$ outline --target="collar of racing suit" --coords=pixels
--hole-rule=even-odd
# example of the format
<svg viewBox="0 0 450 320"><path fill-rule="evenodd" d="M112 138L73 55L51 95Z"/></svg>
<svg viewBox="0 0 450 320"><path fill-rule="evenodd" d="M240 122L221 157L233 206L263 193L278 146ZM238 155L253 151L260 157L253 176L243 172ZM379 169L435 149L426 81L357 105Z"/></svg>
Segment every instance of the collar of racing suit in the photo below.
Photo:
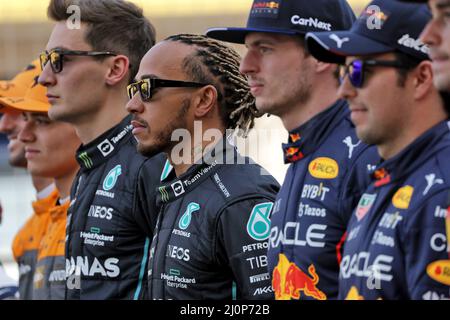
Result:
<svg viewBox="0 0 450 320"><path fill-rule="evenodd" d="M219 169L221 165L225 164L236 163L243 164L246 158L241 157L236 148L229 138L224 135L220 141L211 149L195 164L188 169L187 172L176 178L174 170L173 170L162 179L162 184L157 189L157 203L159 207L162 204L171 202L194 189L206 179L207 179Z"/></svg>
<svg viewBox="0 0 450 320"><path fill-rule="evenodd" d="M346 115L348 111L348 105L346 101L342 100L337 100L336 102L325 110L315 116L299 127L289 132L288 142L281 145L284 152L284 163L292 163L300 160L309 154L313 153L322 144L323 140L329 136L330 131L334 130L336 124L340 122Z"/></svg>
<svg viewBox="0 0 450 320"><path fill-rule="evenodd" d="M397 155L387 160L381 160L372 174L372 178L374 182L375 187L380 187L390 183L392 183L409 175L416 170L416 168L439 151L441 148L445 148L448 144L445 145L437 143L443 139L443 136L448 135L448 141L450 145L450 122L443 121L428 130L409 145Z"/></svg>
<svg viewBox="0 0 450 320"><path fill-rule="evenodd" d="M82 170L90 170L100 165L116 154L120 149L118 146L133 137L131 133L132 129L131 120L132 116L128 114L120 123L103 134L87 145L83 145L77 150L76 157L79 164Z"/></svg>
<svg viewBox="0 0 450 320"><path fill-rule="evenodd" d="M69 207L70 203L70 201L66 201L66 202L60 205L56 205L53 207L49 209L49 211L52 221L54 222L60 219L65 217Z"/></svg>
<svg viewBox="0 0 450 320"><path fill-rule="evenodd" d="M47 212L51 207L55 206L56 203L59 196L59 191L55 188L50 194L50 195L44 198L32 202L32 206L35 214L37 215L41 215Z"/></svg>

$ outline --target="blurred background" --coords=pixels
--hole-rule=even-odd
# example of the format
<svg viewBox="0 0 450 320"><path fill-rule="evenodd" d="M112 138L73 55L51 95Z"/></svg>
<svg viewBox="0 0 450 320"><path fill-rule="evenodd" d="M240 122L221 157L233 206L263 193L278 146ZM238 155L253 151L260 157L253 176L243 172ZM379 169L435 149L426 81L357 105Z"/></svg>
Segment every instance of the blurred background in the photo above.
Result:
<svg viewBox="0 0 450 320"><path fill-rule="evenodd" d="M48 20L46 14L48 0L1 0L0 5L0 80L10 79L36 57L45 47L53 25ZM252 0L131 0L143 8L146 15L156 27L158 41L170 35L181 33L203 33L210 27L233 26L245 26ZM30 177L25 170L14 169L9 166L7 159L6 138L0 133L0 202L3 208L3 222L0 226L0 259L5 265L7 273L13 278L18 279L17 265L12 261L11 248L12 239L20 227L32 213L31 202L35 197ZM242 152L249 155L264 167L282 183L287 166L283 165L283 160L281 150L281 143L287 139L287 133L282 126L279 118L266 116L257 120L256 127L259 133L253 132L246 141L239 141ZM357 15L369 1L365 0L348 0ZM244 47L237 45L233 47L240 53L244 53Z"/></svg>

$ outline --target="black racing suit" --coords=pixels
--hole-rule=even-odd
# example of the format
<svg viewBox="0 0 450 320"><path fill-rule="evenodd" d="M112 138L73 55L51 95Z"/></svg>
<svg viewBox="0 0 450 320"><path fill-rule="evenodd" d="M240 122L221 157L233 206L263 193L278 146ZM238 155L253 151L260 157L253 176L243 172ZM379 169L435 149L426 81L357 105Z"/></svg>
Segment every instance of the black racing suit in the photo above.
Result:
<svg viewBox="0 0 450 320"><path fill-rule="evenodd" d="M72 201L67 215L66 262L67 285L65 299L141 299L146 298L148 252L156 221L157 211L155 207L155 190L160 180L160 175L165 159L162 154L150 159L139 154L136 149L136 141L131 132L132 128L130 124L131 117L127 116L117 125L87 145L81 147L77 152L77 158L81 168L72 187L71 196Z"/></svg>
<svg viewBox="0 0 450 320"><path fill-rule="evenodd" d="M194 165L184 174L177 179L172 172L159 188L158 201L161 205L156 231L152 243L149 267L149 285L150 299L269 299L273 296L270 279L267 269L267 241L270 231L270 213L280 184L258 165L248 163L252 160L240 156L234 148L223 139L217 146L216 150L204 157L203 163ZM224 154L230 155L235 164L223 164Z"/></svg>

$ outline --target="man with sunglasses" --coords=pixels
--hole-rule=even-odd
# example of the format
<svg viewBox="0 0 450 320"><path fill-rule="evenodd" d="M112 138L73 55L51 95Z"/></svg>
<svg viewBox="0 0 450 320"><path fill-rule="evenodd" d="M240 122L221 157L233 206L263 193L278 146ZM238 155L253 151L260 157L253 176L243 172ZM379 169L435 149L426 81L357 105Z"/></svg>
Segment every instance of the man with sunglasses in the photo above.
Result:
<svg viewBox="0 0 450 320"><path fill-rule="evenodd" d="M73 3L79 7L81 14L80 28L71 28L69 9L70 1L52 0L48 8L48 15L56 23L47 45L47 51L40 56L43 71L38 81L47 87L50 105L49 114L50 119L72 123L83 144L77 152L76 156L81 168L72 187L70 205L67 218L66 260L67 274L66 299L141 299L146 297L148 249L156 221L155 192L163 165L163 158L148 159L136 152L136 142L131 133L130 117L124 108L127 101L126 88L136 74L141 58L155 42L154 28L143 15L142 9L129 2L118 0L81 0Z"/></svg>
<svg viewBox="0 0 450 320"><path fill-rule="evenodd" d="M152 241L149 268L149 294L151 299L271 299L272 293L267 266L267 240L270 230L270 212L279 186L275 179L248 158L241 156L231 142L230 134L237 128L244 135L252 128L257 111L244 76L239 73L239 55L232 49L215 40L199 35L182 34L169 37L152 48L142 60L138 75L139 81L129 87L130 101L126 109L133 114L133 133L138 141L138 150L148 157L162 151L167 154L173 169L162 177L157 200L161 209L154 237Z"/></svg>
<svg viewBox="0 0 450 320"><path fill-rule="evenodd" d="M365 9L349 31L318 33L307 34L307 44L311 53L319 59L325 61L345 60L346 65L341 68L342 83L339 92L340 96L348 100L352 119L358 135L363 142L376 145L382 159L373 174L371 183L362 196L349 222L347 239L345 243L339 282L339 297L350 299L449 299L448 275L449 261L448 243L450 238L446 233L445 220L450 184L450 123L440 94L433 84L433 72L427 46L419 40L420 33L431 17L426 6L385 0L375 0ZM335 43L334 38L345 39L345 43L340 46ZM374 19L378 19L376 28L367 27Z"/></svg>
<svg viewBox="0 0 450 320"><path fill-rule="evenodd" d="M241 70L247 77L259 111L279 116L289 133L289 140L283 147L286 162L291 164L273 209L268 255L269 267L276 299L336 299L338 294L338 278L342 244L348 220L360 194L366 185L368 165L376 161L376 152L359 141L350 120L348 107L345 101L337 99L338 80L336 76L337 65L317 61L305 48L304 35L310 31L334 30L350 28L355 16L346 0L286 0L274 1L254 0L246 28L211 28L206 34L211 37L236 43L245 43L248 50L241 63Z"/></svg>

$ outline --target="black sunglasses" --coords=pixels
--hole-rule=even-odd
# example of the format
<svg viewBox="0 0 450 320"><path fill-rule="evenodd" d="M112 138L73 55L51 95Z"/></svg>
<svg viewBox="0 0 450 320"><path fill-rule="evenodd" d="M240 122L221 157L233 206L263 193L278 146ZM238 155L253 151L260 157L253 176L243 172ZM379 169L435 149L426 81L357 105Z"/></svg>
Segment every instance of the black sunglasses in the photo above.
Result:
<svg viewBox="0 0 450 320"><path fill-rule="evenodd" d="M130 100L135 96L138 91L141 96L142 101L148 101L152 98L153 92L155 89L163 87L198 87L196 88L203 87L209 84L195 83L197 82L190 82L174 80L170 80L154 78L145 78L141 80L128 85L127 90L128 96Z"/></svg>
<svg viewBox="0 0 450 320"><path fill-rule="evenodd" d="M68 50L54 49L49 52L45 51L39 55L42 71L47 64L50 60L51 68L54 73L60 73L63 69L63 64L64 56L89 56L93 57L104 56L117 56L117 54L110 52L83 51L74 51Z"/></svg>
<svg viewBox="0 0 450 320"><path fill-rule="evenodd" d="M367 71L367 67L371 67L380 66L396 68L401 69L408 69L409 67L399 61L394 60L390 61L386 60L364 60L356 59L346 65L341 65L339 70L340 82L343 83L345 76L348 75L350 82L354 87L358 88L362 88L364 84L365 76L365 72Z"/></svg>

